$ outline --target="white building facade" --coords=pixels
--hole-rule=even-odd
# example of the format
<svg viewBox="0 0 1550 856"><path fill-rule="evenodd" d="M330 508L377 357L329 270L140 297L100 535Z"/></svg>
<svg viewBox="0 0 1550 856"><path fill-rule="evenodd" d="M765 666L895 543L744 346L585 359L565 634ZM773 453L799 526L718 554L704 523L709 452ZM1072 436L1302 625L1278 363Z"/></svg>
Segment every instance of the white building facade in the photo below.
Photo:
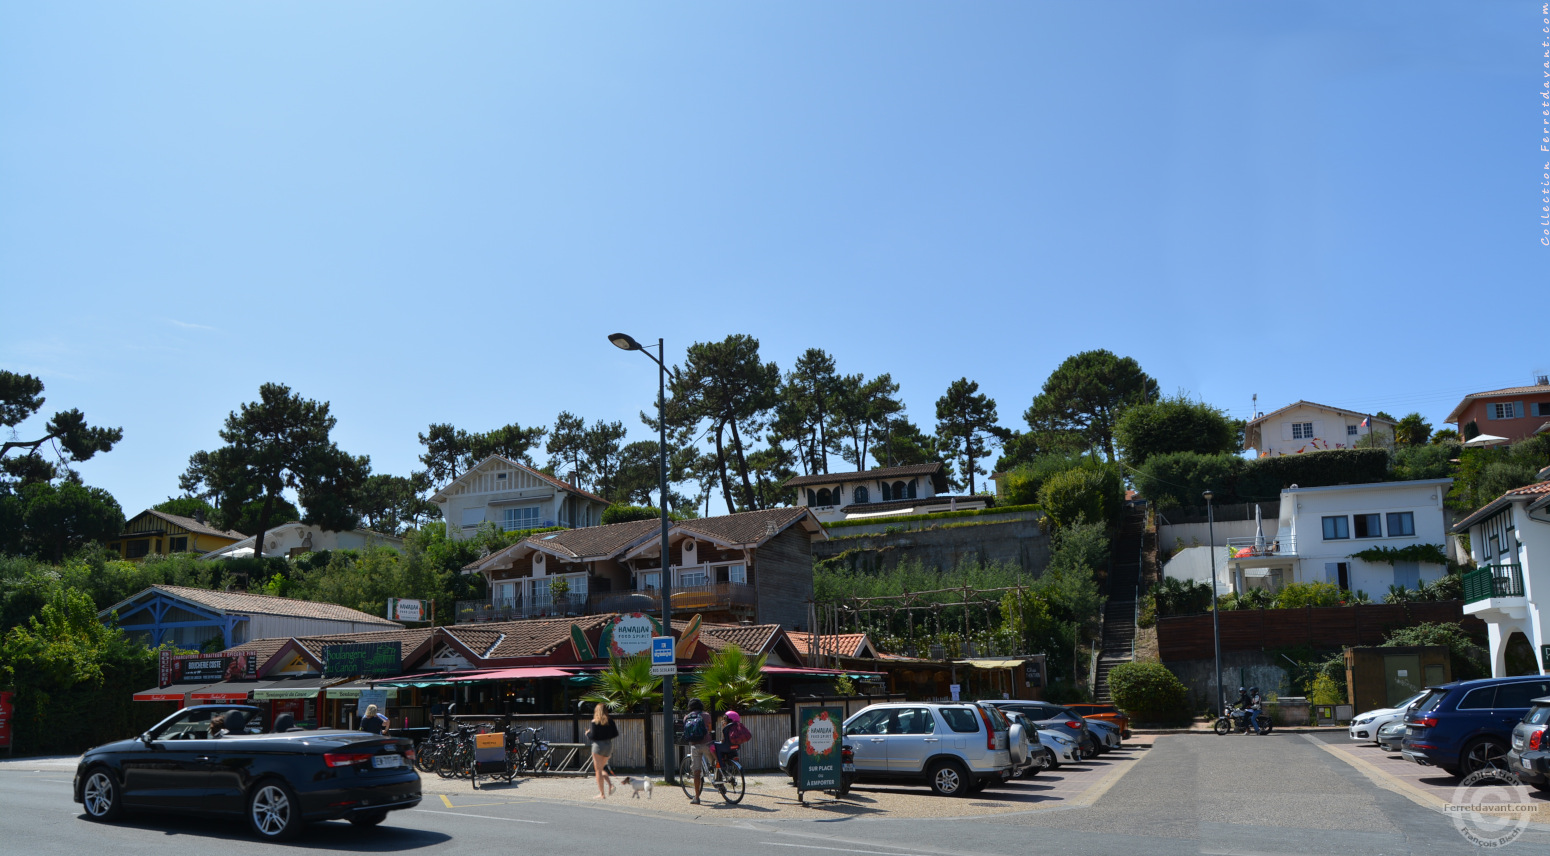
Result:
<svg viewBox="0 0 1550 856"><path fill-rule="evenodd" d="M1459 522L1454 531L1469 534L1470 555L1476 566L1464 576L1465 612L1487 622L1493 677L1550 673L1550 626L1539 598L1550 597L1550 480L1550 467L1540 473L1541 481L1509 492Z"/></svg>
<svg viewBox="0 0 1550 856"><path fill-rule="evenodd" d="M496 455L485 459L430 498L442 511L450 540L463 540L473 536L482 524L491 523L505 531L553 527L577 528L600 525L602 512L609 506L607 500L502 456Z"/></svg>
<svg viewBox="0 0 1550 856"><path fill-rule="evenodd" d="M850 519L932 513L953 510L973 510L987 508L993 501L985 496L953 496L946 494L949 487L943 465L937 462L843 473L827 473L794 477L784 484L795 491L797 506L806 508L821 522L831 522Z"/></svg>
<svg viewBox="0 0 1550 856"><path fill-rule="evenodd" d="M1369 435L1376 433L1380 444L1389 445L1393 442L1395 423L1369 414L1303 401L1299 401L1249 421L1245 426L1244 449L1256 451L1262 457L1354 448Z"/></svg>
<svg viewBox="0 0 1550 856"><path fill-rule="evenodd" d="M267 557L283 557L301 555L306 553L344 549L364 549L374 546L383 546L402 551L403 538L361 528L345 532L335 532L294 521L276 525L265 532L263 555ZM217 559L251 557L254 552L254 538L250 536L245 539L202 555L200 559Z"/></svg>
<svg viewBox="0 0 1550 856"><path fill-rule="evenodd" d="M1443 503L1451 478L1306 488L1294 487L1281 491L1279 519L1265 522L1264 535L1228 538L1226 564L1235 592L1257 587L1278 590L1291 583L1329 582L1351 592L1365 592L1373 601L1381 601L1393 585L1413 590L1446 574L1445 564L1415 561L1368 561L1354 556L1377 547L1395 549L1418 545L1435 545L1441 552L1445 547L1448 529Z"/></svg>

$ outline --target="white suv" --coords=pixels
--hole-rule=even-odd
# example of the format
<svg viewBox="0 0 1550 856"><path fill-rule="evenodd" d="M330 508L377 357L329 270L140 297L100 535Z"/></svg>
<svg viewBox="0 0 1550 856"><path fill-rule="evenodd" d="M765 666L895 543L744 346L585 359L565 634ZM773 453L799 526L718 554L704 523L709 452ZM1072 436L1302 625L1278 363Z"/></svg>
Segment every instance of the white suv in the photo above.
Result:
<svg viewBox="0 0 1550 856"><path fill-rule="evenodd" d="M1012 777L1012 761L1009 748L1007 719L991 706L968 703L927 703L901 702L871 705L844 721L845 744L854 749L854 780L902 780L926 782L937 795L963 796ZM797 740L794 736L783 746L779 757L783 767L794 762Z"/></svg>

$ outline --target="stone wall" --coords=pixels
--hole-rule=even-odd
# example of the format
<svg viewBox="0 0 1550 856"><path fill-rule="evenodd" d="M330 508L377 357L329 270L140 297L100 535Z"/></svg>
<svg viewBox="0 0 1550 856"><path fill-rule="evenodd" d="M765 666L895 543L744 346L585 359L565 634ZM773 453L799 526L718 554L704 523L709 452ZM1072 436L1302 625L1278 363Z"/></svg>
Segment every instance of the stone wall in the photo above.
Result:
<svg viewBox="0 0 1550 856"><path fill-rule="evenodd" d="M869 571L887 570L907 560L917 560L925 566L942 571L951 570L963 561L1005 562L1017 565L1033 577L1042 573L1050 558L1050 542L1040 523L1043 515L1034 511L996 516L1004 519L983 521L978 517L950 518L927 529L932 521L913 521L892 525L896 528L917 527L902 531L856 534L848 531L852 526L829 530L829 540L813 542L813 560L842 558L858 569Z"/></svg>
<svg viewBox="0 0 1550 856"><path fill-rule="evenodd" d="M1222 685L1227 704L1232 704L1238 698L1238 687L1258 686L1267 697L1271 694L1279 696L1302 696L1302 687L1291 687L1286 670L1275 664L1279 658L1262 651L1223 652L1222 659ZM1190 693L1190 707L1193 712L1214 708L1214 690L1211 680L1215 658L1164 662L1165 666L1183 681ZM1282 659L1281 665L1291 665Z"/></svg>

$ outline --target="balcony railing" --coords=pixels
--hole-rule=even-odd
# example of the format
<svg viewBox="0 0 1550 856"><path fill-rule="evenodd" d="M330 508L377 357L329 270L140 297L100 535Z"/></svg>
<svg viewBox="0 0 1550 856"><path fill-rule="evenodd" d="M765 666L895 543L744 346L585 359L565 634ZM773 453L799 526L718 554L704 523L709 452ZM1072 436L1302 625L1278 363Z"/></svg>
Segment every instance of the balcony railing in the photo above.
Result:
<svg viewBox="0 0 1550 856"><path fill-rule="evenodd" d="M495 598L457 601L457 620L459 624L467 623L585 615L615 612L644 612L659 613L661 609L661 595L657 590L599 592L588 595L571 595L548 602L524 603L520 598L508 599ZM752 612L756 602L754 586L741 583L716 583L702 586L676 587L671 598L674 614L690 614L698 612Z"/></svg>
<svg viewBox="0 0 1550 856"><path fill-rule="evenodd" d="M1226 550L1228 559L1238 559L1286 557L1296 557L1296 536L1278 538L1270 537L1247 536L1226 538Z"/></svg>
<svg viewBox="0 0 1550 856"><path fill-rule="evenodd" d="M1466 604L1495 598L1514 597L1522 597L1525 593L1520 564L1510 564L1486 565L1464 574L1462 579L1464 600Z"/></svg>

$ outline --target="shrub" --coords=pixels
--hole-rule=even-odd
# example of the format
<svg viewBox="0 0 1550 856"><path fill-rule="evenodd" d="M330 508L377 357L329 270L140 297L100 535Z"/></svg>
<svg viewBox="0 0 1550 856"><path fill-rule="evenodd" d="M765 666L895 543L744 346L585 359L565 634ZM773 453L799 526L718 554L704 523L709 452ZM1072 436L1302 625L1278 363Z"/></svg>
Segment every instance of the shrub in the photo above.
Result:
<svg viewBox="0 0 1550 856"><path fill-rule="evenodd" d="M1261 458L1248 463L1240 479L1237 493L1244 498L1273 498L1293 484L1307 487L1384 482L1389 480L1389 453L1386 448L1331 450L1305 454Z"/></svg>
<svg viewBox="0 0 1550 856"><path fill-rule="evenodd" d="M1002 493L997 500L1011 505L1036 503L1040 490L1051 477L1083 465L1091 459L1079 454L1046 454L1017 466L1006 474L997 484Z"/></svg>
<svg viewBox="0 0 1550 856"><path fill-rule="evenodd" d="M1151 455L1135 477L1136 488L1160 508L1195 507L1201 504L1203 490L1210 489L1217 493L1216 502L1222 504L1237 502L1235 484L1249 462L1233 454L1200 454L1193 451Z"/></svg>
<svg viewBox="0 0 1550 856"><path fill-rule="evenodd" d="M1117 664L1108 674L1108 683L1116 706L1130 714L1137 722L1171 723L1189 719L1187 687L1175 675L1160 663L1150 662Z"/></svg>
<svg viewBox="0 0 1550 856"><path fill-rule="evenodd" d="M641 506L614 504L607 507L601 515L601 523L604 525L642 520L660 519L661 511L655 508Z"/></svg>
<svg viewBox="0 0 1550 856"><path fill-rule="evenodd" d="M1347 605L1352 599L1350 593L1342 590L1336 584L1325 582L1289 583L1276 595L1275 608L1287 609L1307 607L1330 607Z"/></svg>
<svg viewBox="0 0 1550 856"><path fill-rule="evenodd" d="M1116 518L1123 501L1123 481L1115 467L1084 467L1057 474L1048 479L1039 492L1039 502L1052 522L1059 527L1068 527L1083 521L1108 525Z"/></svg>
<svg viewBox="0 0 1550 856"><path fill-rule="evenodd" d="M1347 703L1345 686L1338 683L1327 674L1319 674L1304 688L1310 703L1317 705L1338 705Z"/></svg>
<svg viewBox="0 0 1550 856"><path fill-rule="evenodd" d="M1384 647L1405 646L1441 645L1449 648L1452 677L1454 681L1490 677L1488 653L1464 631L1461 624L1456 622L1440 623L1424 623L1397 629L1391 632L1384 643Z"/></svg>

